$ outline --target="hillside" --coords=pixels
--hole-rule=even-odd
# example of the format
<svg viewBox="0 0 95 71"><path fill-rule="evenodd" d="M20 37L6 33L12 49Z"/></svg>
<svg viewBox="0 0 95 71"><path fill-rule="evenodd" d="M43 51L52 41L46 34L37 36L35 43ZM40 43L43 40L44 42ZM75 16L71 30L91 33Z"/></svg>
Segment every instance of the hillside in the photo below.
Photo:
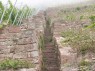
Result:
<svg viewBox="0 0 95 71"><path fill-rule="evenodd" d="M95 65L94 61L95 55L94 53L95 49L95 44L94 46L95 40L95 28L93 28L95 21L95 1L93 0L92 1L88 1L84 3L75 4L71 5L65 5L57 7L49 8L48 7L47 12L49 16L52 19L52 23L53 21L55 25L54 30L55 28L54 33L54 34L56 38L60 48L59 47L61 54L61 59L62 65L61 63L62 68L62 71L94 71L95 69Z"/></svg>
<svg viewBox="0 0 95 71"><path fill-rule="evenodd" d="M1 1L0 4L1 11L0 17L1 15L0 33L0 71L95 71L95 1L93 0L89 0L91 1L87 1L79 3L66 5L61 5L57 7L53 7L47 8L43 6L39 6L42 8L36 10L29 7L25 5L25 6L22 7L24 8L18 9L9 1L10 6L6 8L4 8L4 6Z"/></svg>

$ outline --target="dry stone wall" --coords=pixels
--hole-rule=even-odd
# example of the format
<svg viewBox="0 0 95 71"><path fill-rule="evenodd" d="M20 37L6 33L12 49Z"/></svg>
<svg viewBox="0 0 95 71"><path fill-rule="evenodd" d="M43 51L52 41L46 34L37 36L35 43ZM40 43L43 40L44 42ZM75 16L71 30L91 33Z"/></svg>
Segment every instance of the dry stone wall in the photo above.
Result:
<svg viewBox="0 0 95 71"><path fill-rule="evenodd" d="M41 13L37 15L32 17L33 18L28 18L30 19L23 20L23 24L18 26L15 26L11 25L7 26L2 29L0 29L0 60L6 59L8 58L17 59L30 61L35 64L39 64L39 53L38 46L38 42L39 32L41 35L41 31L43 31L42 24L44 24L44 19L42 14ZM38 26L39 25L41 26Z"/></svg>
<svg viewBox="0 0 95 71"><path fill-rule="evenodd" d="M10 25L7 26L2 29L0 29L0 61L8 58L17 59L30 61L31 63L35 64L37 68L41 67L38 65L41 65L41 58L42 54L40 50L39 49L39 42L40 36L42 37L45 35L42 35L46 32L44 31L46 24L45 16L44 12L40 11L42 12L40 12L35 16L32 17L28 19L23 20L22 24L18 26ZM57 45L57 43L55 43L53 48L58 55L55 56L58 58L57 61L57 65L59 66L58 68L59 70L60 64L60 55ZM47 35L45 36L47 37L49 36ZM24 70L20 70L18 71L22 71ZM52 33L53 35L53 30ZM56 51L55 49L56 46ZM49 29L48 27L47 29ZM55 39L54 41L56 41ZM26 71L28 71L27 69Z"/></svg>

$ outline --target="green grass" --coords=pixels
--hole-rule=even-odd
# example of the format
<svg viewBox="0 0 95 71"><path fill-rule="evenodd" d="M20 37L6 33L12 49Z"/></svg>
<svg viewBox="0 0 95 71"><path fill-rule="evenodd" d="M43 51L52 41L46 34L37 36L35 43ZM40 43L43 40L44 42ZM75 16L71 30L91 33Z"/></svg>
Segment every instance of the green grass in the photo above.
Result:
<svg viewBox="0 0 95 71"><path fill-rule="evenodd" d="M34 66L32 63L27 61L14 59L5 59L1 61L0 62L0 70L4 70L13 69L26 68L33 68Z"/></svg>
<svg viewBox="0 0 95 71"><path fill-rule="evenodd" d="M66 21L70 22L79 21L92 20L94 19L95 22L94 15L95 17L95 11L94 13L95 9L94 10L95 6L93 3L93 5L87 6L86 5L81 7L76 7L69 9L68 8L60 10L60 12L58 13L60 17L64 19Z"/></svg>
<svg viewBox="0 0 95 71"><path fill-rule="evenodd" d="M91 63L83 59L83 60L80 61L79 66L87 66L91 65Z"/></svg>
<svg viewBox="0 0 95 71"><path fill-rule="evenodd" d="M95 41L95 37L91 36L89 32L87 31L81 31L83 30L79 31L70 30L62 32L61 36L62 34L62 37L65 37L65 40L62 41L62 43L66 43L75 49L77 49L77 53L86 54L88 52L95 52L95 43L94 45Z"/></svg>
<svg viewBox="0 0 95 71"><path fill-rule="evenodd" d="M87 61L84 59L83 59L79 62L78 67L79 65L79 70L77 71L92 71L91 68L91 64L92 66L91 62Z"/></svg>

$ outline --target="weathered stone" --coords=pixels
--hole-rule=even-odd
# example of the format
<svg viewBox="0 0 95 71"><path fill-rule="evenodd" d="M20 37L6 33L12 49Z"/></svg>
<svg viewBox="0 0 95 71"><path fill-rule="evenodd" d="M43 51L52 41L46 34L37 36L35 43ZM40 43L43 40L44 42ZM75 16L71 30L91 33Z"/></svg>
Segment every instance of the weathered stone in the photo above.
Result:
<svg viewBox="0 0 95 71"><path fill-rule="evenodd" d="M6 71L35 71L37 70L34 68L30 68L28 69L24 68L22 69L14 70L12 69ZM5 71L7 70L0 70L1 71Z"/></svg>
<svg viewBox="0 0 95 71"><path fill-rule="evenodd" d="M30 44L34 43L33 40L33 38L31 37L27 37L29 38L26 38L25 42L28 44Z"/></svg>
<svg viewBox="0 0 95 71"><path fill-rule="evenodd" d="M38 47L37 43L34 43L33 46L32 50L37 51L38 51Z"/></svg>
<svg viewBox="0 0 95 71"><path fill-rule="evenodd" d="M0 42L4 42L8 40L6 39L0 39Z"/></svg>
<svg viewBox="0 0 95 71"><path fill-rule="evenodd" d="M16 52L14 53L26 52L25 47L24 45L16 45L14 51Z"/></svg>
<svg viewBox="0 0 95 71"><path fill-rule="evenodd" d="M32 44L33 43L32 38L33 37L28 37L30 38L23 38L19 39L16 43L19 45L21 45Z"/></svg>
<svg viewBox="0 0 95 71"><path fill-rule="evenodd" d="M24 68L24 69L17 70L20 71L37 71L33 68L27 69Z"/></svg>
<svg viewBox="0 0 95 71"><path fill-rule="evenodd" d="M28 24L28 29L34 30L35 28L35 24L34 23L29 25Z"/></svg>
<svg viewBox="0 0 95 71"><path fill-rule="evenodd" d="M0 59L1 57L0 61L1 60L5 58L12 58L13 57L13 53L9 53L8 55L8 53L6 54L2 53L4 54L0 54Z"/></svg>
<svg viewBox="0 0 95 71"><path fill-rule="evenodd" d="M44 20L45 19L41 17L43 16L38 16L39 18L36 17L35 20L33 17L32 21L30 18L28 21L28 19L22 24L18 26L14 25L16 26L11 25L7 26L0 30L0 60L4 59L5 58L11 58L23 60L27 60L32 62L36 64L38 64L39 57L37 56L39 56L38 47L38 42L39 38L38 40L40 34L42 34L42 32L40 33L36 33L39 32L41 29L43 32L43 27L42 25ZM29 71L27 68L26 71ZM19 70L18 70L16 71L21 71ZM9 71L11 71L10 69Z"/></svg>
<svg viewBox="0 0 95 71"><path fill-rule="evenodd" d="M37 64L39 64L39 57L35 57L32 59L32 63Z"/></svg>
<svg viewBox="0 0 95 71"><path fill-rule="evenodd" d="M39 55L38 51L32 51L31 53L31 57L35 57L39 56Z"/></svg>
<svg viewBox="0 0 95 71"><path fill-rule="evenodd" d="M0 50L2 50L6 48L6 46L2 45L0 45Z"/></svg>
<svg viewBox="0 0 95 71"><path fill-rule="evenodd" d="M25 33L24 34L27 36L32 36L33 32L33 30L27 30L23 32Z"/></svg>
<svg viewBox="0 0 95 71"><path fill-rule="evenodd" d="M15 40L10 40L12 41L6 41L4 45L9 46L11 46L16 44L17 43L13 41Z"/></svg>
<svg viewBox="0 0 95 71"><path fill-rule="evenodd" d="M9 26L8 30L10 34L11 33L19 33L21 31L20 27L16 26Z"/></svg>
<svg viewBox="0 0 95 71"><path fill-rule="evenodd" d="M25 50L29 52L36 51L38 51L38 48L36 43L31 44L25 45Z"/></svg>
<svg viewBox="0 0 95 71"><path fill-rule="evenodd" d="M24 25L23 23L20 27L21 30L27 30L28 26L26 23Z"/></svg>
<svg viewBox="0 0 95 71"><path fill-rule="evenodd" d="M27 55L28 58L31 58L31 52L28 52Z"/></svg>
<svg viewBox="0 0 95 71"><path fill-rule="evenodd" d="M0 34L0 39L7 39L7 36L4 34Z"/></svg>
<svg viewBox="0 0 95 71"><path fill-rule="evenodd" d="M6 58L12 58L13 57L13 53L8 53L10 54L6 54Z"/></svg>
<svg viewBox="0 0 95 71"><path fill-rule="evenodd" d="M0 50L0 53L6 54L10 53L10 49L8 48L4 48L6 49Z"/></svg>
<svg viewBox="0 0 95 71"><path fill-rule="evenodd" d="M13 58L20 59L26 59L27 57L27 53L23 52L25 53L19 52L21 53L17 53L13 55Z"/></svg>

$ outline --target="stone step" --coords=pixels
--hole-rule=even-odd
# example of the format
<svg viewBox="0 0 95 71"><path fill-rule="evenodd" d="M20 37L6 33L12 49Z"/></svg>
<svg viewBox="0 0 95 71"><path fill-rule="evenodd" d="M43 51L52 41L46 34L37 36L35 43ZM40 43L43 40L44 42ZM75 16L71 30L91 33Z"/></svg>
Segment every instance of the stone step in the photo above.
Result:
<svg viewBox="0 0 95 71"><path fill-rule="evenodd" d="M56 56L56 53L51 52L49 53L44 53L45 56Z"/></svg>
<svg viewBox="0 0 95 71"><path fill-rule="evenodd" d="M49 28L47 30L46 28L44 34L48 34L52 33L50 28L50 31Z"/></svg>
<svg viewBox="0 0 95 71"><path fill-rule="evenodd" d="M47 43L52 42L52 40L50 37L43 40L45 41L43 42Z"/></svg>
<svg viewBox="0 0 95 71"><path fill-rule="evenodd" d="M52 56L48 55L50 56L43 55L44 58L42 59L53 60L57 60L58 59L57 56Z"/></svg>
<svg viewBox="0 0 95 71"><path fill-rule="evenodd" d="M46 35L45 37L44 35L44 39L48 40L46 39L52 39L53 36Z"/></svg>
<svg viewBox="0 0 95 71"><path fill-rule="evenodd" d="M52 43L45 43L45 47L49 47L50 45L50 47L54 47L54 44Z"/></svg>
<svg viewBox="0 0 95 71"><path fill-rule="evenodd" d="M57 59L49 58L44 58L45 61L50 62L54 62L59 61Z"/></svg>
<svg viewBox="0 0 95 71"><path fill-rule="evenodd" d="M47 71L60 71L58 67L46 67Z"/></svg>
<svg viewBox="0 0 95 71"><path fill-rule="evenodd" d="M45 41L43 42L47 43L52 42L52 39L48 38L47 38L43 40Z"/></svg>
<svg viewBox="0 0 95 71"><path fill-rule="evenodd" d="M57 58L57 56L51 55L53 56L50 55L46 56L48 55L43 55L44 58Z"/></svg>
<svg viewBox="0 0 95 71"><path fill-rule="evenodd" d="M45 46L45 50L55 50L57 49L53 46L47 45L43 45Z"/></svg>
<svg viewBox="0 0 95 71"><path fill-rule="evenodd" d="M45 34L44 37L48 38L49 37L54 37L50 34Z"/></svg>
<svg viewBox="0 0 95 71"><path fill-rule="evenodd" d="M50 49L47 48L45 49L41 52L46 53L52 53L50 52L55 53L56 53L55 49L54 48Z"/></svg>
<svg viewBox="0 0 95 71"><path fill-rule="evenodd" d="M47 67L58 67L58 65L57 64L53 65L55 64L48 64L44 66Z"/></svg>
<svg viewBox="0 0 95 71"><path fill-rule="evenodd" d="M57 60L51 60L53 61L47 60L46 59L44 63L47 65L49 64L52 65L50 64L56 65L57 64Z"/></svg>
<svg viewBox="0 0 95 71"><path fill-rule="evenodd" d="M44 32L44 35L52 35L52 32L48 31Z"/></svg>

